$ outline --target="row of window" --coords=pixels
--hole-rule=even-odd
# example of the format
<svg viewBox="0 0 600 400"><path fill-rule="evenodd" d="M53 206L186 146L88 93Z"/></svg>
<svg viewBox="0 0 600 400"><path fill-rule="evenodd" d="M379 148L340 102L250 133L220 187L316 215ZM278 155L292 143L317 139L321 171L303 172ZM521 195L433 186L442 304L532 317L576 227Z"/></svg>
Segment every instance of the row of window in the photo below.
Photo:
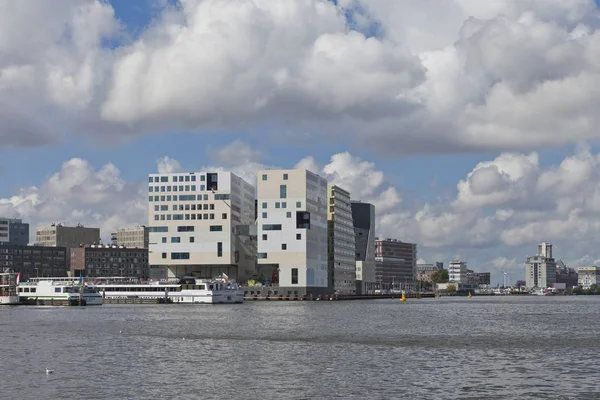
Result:
<svg viewBox="0 0 600 400"><path fill-rule="evenodd" d="M262 212L262 218L265 219L268 217L268 213L266 212ZM291 218L292 216L292 212L288 212L290 211L286 212L286 218Z"/></svg>
<svg viewBox="0 0 600 400"><path fill-rule="evenodd" d="M196 200L200 201L204 200L205 202L209 200L208 194L203 195L199 194L200 195L173 195L149 196L149 202L168 201L196 201ZM217 194L214 195L215 200L217 200Z"/></svg>
<svg viewBox="0 0 600 400"><path fill-rule="evenodd" d="M212 213L206 213L204 214L170 214L154 215L154 221L187 220L214 220L216 216ZM222 213L222 219L227 219L227 213Z"/></svg>
<svg viewBox="0 0 600 400"><path fill-rule="evenodd" d="M262 234L262 239L263 241L267 241L268 239L268 235L266 234ZM296 236L296 240L300 240L302 239L302 235L301 233L297 233ZM281 248L284 250L286 249Z"/></svg>
<svg viewBox="0 0 600 400"><path fill-rule="evenodd" d="M289 173L283 173L283 180L288 180L289 175L287 174ZM267 177L268 178L267 174L262 174L262 181L267 181Z"/></svg>
<svg viewBox="0 0 600 400"><path fill-rule="evenodd" d="M172 179L173 182L195 182L196 180L196 176L194 175L183 175L179 176L173 176ZM149 177L149 183L151 183L156 182L154 183L163 182L168 182L168 176L162 176L160 177L156 176L154 177ZM203 175L200 176L200 181L205 181L206 177Z"/></svg>
<svg viewBox="0 0 600 400"><path fill-rule="evenodd" d="M174 253L170 253L170 259L175 260L186 260L190 259L190 253L188 252L172 252ZM223 255L223 249L222 242L217 242L217 257L222 257ZM168 253L164 252L163 251L162 256L163 260L168 258Z"/></svg>
<svg viewBox="0 0 600 400"><path fill-rule="evenodd" d="M287 208L287 202L275 202L275 208ZM297 201L296 204L296 208L302 208L302 203L301 201ZM266 202L262 202L262 209L267 209L268 205L268 203Z"/></svg>
<svg viewBox="0 0 600 400"><path fill-rule="evenodd" d="M214 210L216 205L212 204L197 204L199 205L193 204L180 204L178 205L172 205L172 211L183 211L210 210ZM168 211L170 206L162 204L164 205L154 205L154 212L163 211ZM223 219L227 218L224 212L225 217Z"/></svg>
<svg viewBox="0 0 600 400"><path fill-rule="evenodd" d="M149 193L156 192L154 193L163 192L183 192L196 191L197 187L196 185L175 185L171 186L149 186ZM206 191L206 185L200 185L199 188L200 191Z"/></svg>

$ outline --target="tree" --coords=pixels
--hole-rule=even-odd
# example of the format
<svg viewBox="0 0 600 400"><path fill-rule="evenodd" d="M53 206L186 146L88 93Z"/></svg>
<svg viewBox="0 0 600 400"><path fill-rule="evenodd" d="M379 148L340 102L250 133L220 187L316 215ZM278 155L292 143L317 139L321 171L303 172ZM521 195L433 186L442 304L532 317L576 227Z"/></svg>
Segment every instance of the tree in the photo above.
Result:
<svg viewBox="0 0 600 400"><path fill-rule="evenodd" d="M456 289L456 285L452 284L448 284L450 285L447 285L447 289L446 289L448 293L453 293L455 292L457 288Z"/></svg>
<svg viewBox="0 0 600 400"><path fill-rule="evenodd" d="M449 281L449 277L448 272L447 270L442 269L433 273L431 279L434 284L441 283L445 283Z"/></svg>

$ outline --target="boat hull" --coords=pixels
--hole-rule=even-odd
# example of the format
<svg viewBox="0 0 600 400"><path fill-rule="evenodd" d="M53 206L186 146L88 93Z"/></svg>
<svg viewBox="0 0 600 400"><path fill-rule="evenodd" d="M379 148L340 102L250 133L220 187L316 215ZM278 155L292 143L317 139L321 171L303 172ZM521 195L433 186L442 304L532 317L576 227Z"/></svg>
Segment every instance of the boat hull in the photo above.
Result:
<svg viewBox="0 0 600 400"><path fill-rule="evenodd" d="M19 297L17 296L0 296L0 305L15 305L20 304Z"/></svg>

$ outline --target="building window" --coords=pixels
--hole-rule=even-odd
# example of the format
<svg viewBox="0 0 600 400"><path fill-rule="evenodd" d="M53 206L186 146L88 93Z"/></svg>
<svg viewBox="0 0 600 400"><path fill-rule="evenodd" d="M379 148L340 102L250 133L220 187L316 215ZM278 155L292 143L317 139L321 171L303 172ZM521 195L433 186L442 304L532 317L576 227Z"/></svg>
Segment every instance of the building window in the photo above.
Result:
<svg viewBox="0 0 600 400"><path fill-rule="evenodd" d="M223 254L222 247L222 242L217 242L217 257L222 257L222 252Z"/></svg>
<svg viewBox="0 0 600 400"><path fill-rule="evenodd" d="M288 180L288 175L289 174L285 173L283 175L283 180Z"/></svg>
<svg viewBox="0 0 600 400"><path fill-rule="evenodd" d="M287 207L287 203L286 202L282 202L282 208L286 209L285 208Z"/></svg>
<svg viewBox="0 0 600 400"><path fill-rule="evenodd" d="M149 192L153 192L153 188L151 185L149 188Z"/></svg>
<svg viewBox="0 0 600 400"><path fill-rule="evenodd" d="M189 240L190 243L194 243L195 242L195 238L194 237L190 237Z"/></svg>
<svg viewBox="0 0 600 400"><path fill-rule="evenodd" d="M177 201L178 200L178 196L177 195L173 195L173 201Z"/></svg>
<svg viewBox="0 0 600 400"><path fill-rule="evenodd" d="M214 204L210 204L209 207L210 210L214 210Z"/></svg>
<svg viewBox="0 0 600 400"><path fill-rule="evenodd" d="M178 178L177 180L177 176L173 176L172 180L173 182L177 182Z"/></svg>
<svg viewBox="0 0 600 400"><path fill-rule="evenodd" d="M275 202L275 208L278 209L280 208L280 202Z"/></svg>
<svg viewBox="0 0 600 400"><path fill-rule="evenodd" d="M162 237L162 243L167 243L167 237Z"/></svg>
<svg viewBox="0 0 600 400"><path fill-rule="evenodd" d="M190 181L190 176L188 175L185 176L185 181L188 182Z"/></svg>
<svg viewBox="0 0 600 400"><path fill-rule="evenodd" d="M296 233L296 238L297 240L301 240L302 236L299 232L297 235Z"/></svg>
<svg viewBox="0 0 600 400"><path fill-rule="evenodd" d="M191 181L194 182L196 181L196 176L194 175L191 176Z"/></svg>
<svg viewBox="0 0 600 400"><path fill-rule="evenodd" d="M282 229L282 225L280 224L264 224L263 227L263 231L279 231Z"/></svg>
<svg viewBox="0 0 600 400"><path fill-rule="evenodd" d="M168 182L168 177L166 176L164 176L160 178L160 182Z"/></svg>
<svg viewBox="0 0 600 400"><path fill-rule="evenodd" d="M184 181L184 177L183 176L179 176L179 182L183 182Z"/></svg>
<svg viewBox="0 0 600 400"><path fill-rule="evenodd" d="M200 181L205 181L205 175L201 175L200 177Z"/></svg>
<svg viewBox="0 0 600 400"><path fill-rule="evenodd" d="M153 196L149 196L149 202L152 202L153 200Z"/></svg>
<svg viewBox="0 0 600 400"><path fill-rule="evenodd" d="M153 181L153 177L149 177L149 182L152 183Z"/></svg>
<svg viewBox="0 0 600 400"><path fill-rule="evenodd" d="M280 185L280 198L287 198L287 185Z"/></svg>
<svg viewBox="0 0 600 400"><path fill-rule="evenodd" d="M300 201L296 202L296 208L301 208L302 206Z"/></svg>
<svg viewBox="0 0 600 400"><path fill-rule="evenodd" d="M208 200L208 194L204 194L203 196L203 200L206 201Z"/></svg>
<svg viewBox="0 0 600 400"><path fill-rule="evenodd" d="M200 185L200 191L204 191L205 189L205 185Z"/></svg>
<svg viewBox="0 0 600 400"><path fill-rule="evenodd" d="M267 257L267 253L265 252L261 252L263 253L257 253L257 258L260 259L266 259Z"/></svg>
<svg viewBox="0 0 600 400"><path fill-rule="evenodd" d="M214 213L211 213L209 217L209 219L213 220L214 218Z"/></svg>
<svg viewBox="0 0 600 400"><path fill-rule="evenodd" d="M266 241L268 236L266 235L268 234L262 234L262 240Z"/></svg>
<svg viewBox="0 0 600 400"><path fill-rule="evenodd" d="M267 181L267 174L262 174L262 181Z"/></svg>
<svg viewBox="0 0 600 400"><path fill-rule="evenodd" d="M196 191L196 185L191 185L191 189L192 191Z"/></svg>
<svg viewBox="0 0 600 400"><path fill-rule="evenodd" d="M287 244L282 244L281 247L282 250L287 250Z"/></svg>
<svg viewBox="0 0 600 400"><path fill-rule="evenodd" d="M159 219L159 215L155 215L154 218L155 221L158 221Z"/></svg>
<svg viewBox="0 0 600 400"><path fill-rule="evenodd" d="M222 213L222 219L227 219L227 213Z"/></svg>
<svg viewBox="0 0 600 400"><path fill-rule="evenodd" d="M186 253L171 253L171 259L189 259L189 252L184 252Z"/></svg>
<svg viewBox="0 0 600 400"><path fill-rule="evenodd" d="M267 218L267 212L263 212L262 214L262 218Z"/></svg>
<svg viewBox="0 0 600 400"><path fill-rule="evenodd" d="M190 185L186 185L184 186L185 190L186 191L190 191Z"/></svg>
<svg viewBox="0 0 600 400"><path fill-rule="evenodd" d="M159 205L155 205L154 207L154 211L159 211Z"/></svg>
<svg viewBox="0 0 600 400"><path fill-rule="evenodd" d="M211 225L210 227L210 231L213 232L218 232L222 231L222 225Z"/></svg>
<svg viewBox="0 0 600 400"><path fill-rule="evenodd" d="M286 218L291 218L292 214L292 213L288 211L287 213L286 211Z"/></svg>
<svg viewBox="0 0 600 400"><path fill-rule="evenodd" d="M159 182L159 177L154 177L154 182L157 183Z"/></svg>
<svg viewBox="0 0 600 400"><path fill-rule="evenodd" d="M291 277L291 284L298 284L298 268L292 268L291 271L292 272Z"/></svg>
<svg viewBox="0 0 600 400"><path fill-rule="evenodd" d="M180 237L171 237L171 243L180 243Z"/></svg>
<svg viewBox="0 0 600 400"><path fill-rule="evenodd" d="M167 258L167 253L162 253L162 258L165 259Z"/></svg>

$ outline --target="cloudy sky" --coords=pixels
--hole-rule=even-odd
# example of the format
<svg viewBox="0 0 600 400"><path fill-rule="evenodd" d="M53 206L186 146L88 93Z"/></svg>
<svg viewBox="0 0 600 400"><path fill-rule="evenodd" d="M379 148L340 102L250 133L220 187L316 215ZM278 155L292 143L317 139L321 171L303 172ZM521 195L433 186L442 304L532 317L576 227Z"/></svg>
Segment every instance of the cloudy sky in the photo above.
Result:
<svg viewBox="0 0 600 400"><path fill-rule="evenodd" d="M23 218L34 227L55 222L100 226L106 239L116 227L146 223L146 175L156 171L230 169L253 181L257 169L267 167L305 167L350 190L354 198L375 203L378 213L378 235L419 243L419 258L428 262L463 259L476 271L492 270L492 282L501 282L504 269L514 282L524 276L523 262L542 240L553 242L556 256L574 267L600 261L600 148L600 28L600 11L593 0L295 0L111 0L0 0L0 215Z"/></svg>

